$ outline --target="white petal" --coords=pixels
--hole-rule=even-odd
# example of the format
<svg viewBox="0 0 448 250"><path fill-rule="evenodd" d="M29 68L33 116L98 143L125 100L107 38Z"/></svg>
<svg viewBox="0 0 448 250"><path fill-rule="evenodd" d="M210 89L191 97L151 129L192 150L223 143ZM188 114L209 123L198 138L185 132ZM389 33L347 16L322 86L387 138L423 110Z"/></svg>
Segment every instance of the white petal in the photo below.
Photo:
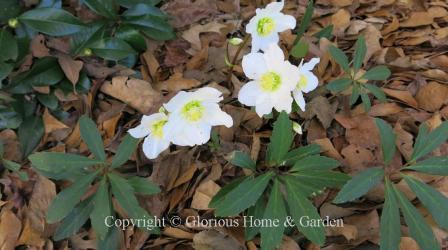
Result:
<svg viewBox="0 0 448 250"><path fill-rule="evenodd" d="M193 92L196 99L202 100L206 102L214 102L216 103L221 101L222 99L223 101L222 93L218 90L216 88L208 87L203 87Z"/></svg>
<svg viewBox="0 0 448 250"><path fill-rule="evenodd" d="M283 52L279 46L275 43L273 43L268 46L267 50L265 50L264 57L266 61L267 63L268 61L268 68L270 64L283 63L284 61L284 56Z"/></svg>
<svg viewBox="0 0 448 250"><path fill-rule="evenodd" d="M252 34L256 34L257 33L256 30L259 19L260 21L260 17L261 16L257 15L253 17L252 17L246 26L246 33Z"/></svg>
<svg viewBox="0 0 448 250"><path fill-rule="evenodd" d="M215 126L224 125L229 128L233 125L233 121L232 117L220 109L219 104L214 104L216 105L210 105L206 107L207 111L207 116L206 120L210 125Z"/></svg>
<svg viewBox="0 0 448 250"><path fill-rule="evenodd" d="M289 92L282 95L275 99L276 100L274 106L275 109L280 112L283 111L287 112L285 113L290 113L291 111L293 99L290 94L290 92Z"/></svg>
<svg viewBox="0 0 448 250"><path fill-rule="evenodd" d="M267 96L265 97L258 98L256 103L255 110L257 114L261 117L264 115L269 114L272 112L273 105L272 100L268 97Z"/></svg>
<svg viewBox="0 0 448 250"><path fill-rule="evenodd" d="M273 32L273 33L266 37L258 36L258 34L253 34L252 37L252 47L251 51L253 52L257 52L259 50L266 51L271 44L277 44L279 41L279 36L277 32Z"/></svg>
<svg viewBox="0 0 448 250"><path fill-rule="evenodd" d="M274 12L279 12L283 9L284 5L284 1L283 0L280 2L272 2L268 4L265 8L265 10L271 12L271 13Z"/></svg>
<svg viewBox="0 0 448 250"><path fill-rule="evenodd" d="M173 97L172 97L168 103L164 104L165 109L170 112L175 112L173 111L179 110L189 101L194 97L194 96L195 95L190 92L180 91Z"/></svg>
<svg viewBox="0 0 448 250"><path fill-rule="evenodd" d="M256 53L251 53L244 56L242 60L242 67L244 72L247 77L251 79L255 79L259 77L268 70L262 53L260 53L254 52Z"/></svg>
<svg viewBox="0 0 448 250"><path fill-rule="evenodd" d="M148 126L143 125L145 124L141 124L136 127L128 130L128 132L132 137L137 138L142 138L148 136L150 133L150 127Z"/></svg>
<svg viewBox="0 0 448 250"><path fill-rule="evenodd" d="M255 106L256 104L256 100L258 97L261 91L258 85L255 81L251 81L244 85L240 90L238 94L238 98L239 102L245 105L250 106Z"/></svg>
<svg viewBox="0 0 448 250"><path fill-rule="evenodd" d="M285 15L285 14L280 13L273 16L276 22L276 30L277 32L281 32L290 29L294 29L296 26L296 20L293 16L289 15Z"/></svg>
<svg viewBox="0 0 448 250"><path fill-rule="evenodd" d="M299 107L302 111L305 111L305 102L302 92L298 90L294 90L293 93L294 98Z"/></svg>
<svg viewBox="0 0 448 250"><path fill-rule="evenodd" d="M170 142L167 140L162 139L158 139L151 137L146 137L143 143L143 151L146 157L150 159L154 159L163 151L169 147Z"/></svg>
<svg viewBox="0 0 448 250"><path fill-rule="evenodd" d="M183 129L179 131L180 132L172 136L172 143L181 146L188 146L201 145L207 142L210 138L211 126L207 124L203 124L201 123L199 124L184 124Z"/></svg>
<svg viewBox="0 0 448 250"><path fill-rule="evenodd" d="M307 78L307 82L306 86L300 89L301 91L305 93L309 93L310 92L316 88L317 88L318 84L318 79L312 72L308 71L304 72L303 71L303 75Z"/></svg>
<svg viewBox="0 0 448 250"><path fill-rule="evenodd" d="M305 71L309 71L313 70L314 66L320 62L320 58L312 58L310 61L302 65L300 69Z"/></svg>

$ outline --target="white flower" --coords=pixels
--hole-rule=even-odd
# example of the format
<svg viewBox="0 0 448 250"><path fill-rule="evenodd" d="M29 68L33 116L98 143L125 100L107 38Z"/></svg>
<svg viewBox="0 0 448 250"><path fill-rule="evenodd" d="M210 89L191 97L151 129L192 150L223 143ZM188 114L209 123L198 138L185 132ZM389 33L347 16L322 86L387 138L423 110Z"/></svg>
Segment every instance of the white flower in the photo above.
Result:
<svg viewBox="0 0 448 250"><path fill-rule="evenodd" d="M223 125L230 127L234 124L231 116L221 110L218 104L223 98L221 92L216 89L209 87L205 87L192 92L181 91L168 102L164 106L169 113L170 111L170 117L164 128L164 133L169 135L170 139L174 144L182 146L191 146L203 144L210 140L211 128L212 126Z"/></svg>
<svg viewBox="0 0 448 250"><path fill-rule="evenodd" d="M314 75L312 71L316 64L320 62L320 58L312 58L308 63L303 64L303 59L298 68L297 74L298 83L297 81L296 87L293 91L293 95L296 102L302 111L305 111L305 101L302 93L308 93L318 87L318 78Z"/></svg>
<svg viewBox="0 0 448 250"><path fill-rule="evenodd" d="M288 29L294 29L296 25L296 21L294 17L289 15L286 15L280 12L284 6L284 1L279 2L273 2L269 4L263 9L257 9L256 14L249 22L246 27L246 32L252 34L252 52L256 52L259 50L266 50L270 44L274 43L278 43L279 39L278 31L279 33Z"/></svg>
<svg viewBox="0 0 448 250"><path fill-rule="evenodd" d="M143 143L143 151L146 156L150 159L154 159L163 151L168 148L170 144L170 140L164 132L163 129L167 122L169 118L163 113L156 113L148 116L144 115L142 118L141 124L134 128L129 130L128 132L132 137L137 138L142 138L146 137Z"/></svg>
<svg viewBox="0 0 448 250"><path fill-rule="evenodd" d="M252 80L242 87L238 95L238 100L243 104L250 106L254 106L257 113L260 117L271 112L274 107L278 112L285 111L290 114L293 100L291 96L291 92L295 87L297 83L297 67L284 60L284 55L281 49L275 44L271 44L265 53L251 53L243 57L242 64L243 70L246 76Z"/></svg>

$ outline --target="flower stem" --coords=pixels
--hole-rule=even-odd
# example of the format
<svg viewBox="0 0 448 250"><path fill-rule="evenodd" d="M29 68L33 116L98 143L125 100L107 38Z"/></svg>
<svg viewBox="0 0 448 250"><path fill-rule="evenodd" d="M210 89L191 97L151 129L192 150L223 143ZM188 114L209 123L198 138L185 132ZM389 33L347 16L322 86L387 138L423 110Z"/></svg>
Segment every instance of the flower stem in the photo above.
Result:
<svg viewBox="0 0 448 250"><path fill-rule="evenodd" d="M227 82L229 82L230 84L232 72L240 53L241 53L242 50L246 45L249 40L250 36L248 35L246 35L243 40L243 41L238 48L238 51L237 49L236 53L231 62L231 65L229 67L228 74L228 78Z"/></svg>

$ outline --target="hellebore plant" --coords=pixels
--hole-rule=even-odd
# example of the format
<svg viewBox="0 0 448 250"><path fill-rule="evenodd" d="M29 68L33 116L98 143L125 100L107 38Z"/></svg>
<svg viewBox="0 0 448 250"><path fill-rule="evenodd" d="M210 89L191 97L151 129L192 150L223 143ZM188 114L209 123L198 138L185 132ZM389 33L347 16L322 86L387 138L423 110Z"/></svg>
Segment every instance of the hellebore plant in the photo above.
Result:
<svg viewBox="0 0 448 250"><path fill-rule="evenodd" d="M230 160L232 165L251 170L251 174L239 178L226 185L215 195L208 206L215 209L215 215L223 217L237 215L244 211L246 216L252 216L257 219L279 220L279 227L246 227L245 240L250 240L260 233L262 249L274 249L280 244L285 231L291 224L286 222L287 216L291 217L298 230L307 238L317 244L322 245L325 241L325 230L321 224L314 227L306 227L299 223L301 217L306 216L312 219L321 219L317 210L308 198L320 192L327 187L337 187L342 185L350 178L345 174L330 170L339 166L339 161L319 155L320 147L314 144L290 150L294 138L293 123L285 112L282 112L275 123L267 150L265 161L257 163L251 159L249 155L239 151L234 152Z"/></svg>
<svg viewBox="0 0 448 250"><path fill-rule="evenodd" d="M211 87L205 87L192 92L181 91L172 98L168 103L164 104L164 110L168 111L168 116L164 113L158 113L148 116L143 116L141 124L135 128L129 130L130 135L136 138L141 138L145 137L143 145L143 151L148 159L154 159L164 150L168 148L171 142L176 145L183 146L188 146L201 145L207 143L210 139L211 130L212 126L224 125L230 128L233 124L232 117L221 110L218 103L223 99L221 92Z"/></svg>
<svg viewBox="0 0 448 250"><path fill-rule="evenodd" d="M402 192L393 183L392 174L396 174L388 166L394 156L396 148L395 143L396 136L389 124L382 120L377 118L376 123L380 133L384 163L384 167L369 168L359 173L346 183L335 198L333 203L343 203L356 200L384 180L385 190L385 200L381 214L380 249L389 250L398 250L401 236L401 226L399 210L401 210L405 222L409 228L409 234L417 242L421 249L429 250L440 249L439 245L430 225L428 225L425 219ZM436 189L425 183L417 177L412 176L412 171L433 175L448 176L448 156L434 157L424 157L429 153L448 140L448 122L446 121L430 132L425 124L420 125L419 133L415 141L413 152L409 160L399 171L400 176L430 213L436 224L444 230L448 230L448 218L446 214L448 210L448 198L442 194Z"/></svg>

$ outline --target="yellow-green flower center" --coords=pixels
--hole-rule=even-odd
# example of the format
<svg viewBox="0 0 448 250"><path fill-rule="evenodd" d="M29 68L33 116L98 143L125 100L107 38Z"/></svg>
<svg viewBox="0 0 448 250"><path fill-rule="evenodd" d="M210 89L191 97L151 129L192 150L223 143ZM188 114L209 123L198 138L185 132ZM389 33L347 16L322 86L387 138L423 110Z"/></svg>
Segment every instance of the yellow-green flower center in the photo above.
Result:
<svg viewBox="0 0 448 250"><path fill-rule="evenodd" d="M299 81L297 85L299 89L303 89L307 86L308 82L308 80L306 76L302 75L301 74Z"/></svg>
<svg viewBox="0 0 448 250"><path fill-rule="evenodd" d="M151 124L151 131L153 136L161 138L162 136L163 138L163 128L167 121L168 120L164 119L155 122Z"/></svg>
<svg viewBox="0 0 448 250"><path fill-rule="evenodd" d="M275 22L272 18L266 17L264 17L259 20L257 24L257 33L262 36L266 36L268 35L274 30L275 26Z"/></svg>
<svg viewBox="0 0 448 250"><path fill-rule="evenodd" d="M195 122L201 119L203 116L205 108L204 107L201 103L201 102L197 100L193 100L184 105L184 106L181 111L182 116L187 120L193 122Z"/></svg>
<svg viewBox="0 0 448 250"><path fill-rule="evenodd" d="M262 75L260 80L261 82L261 89L267 92L273 92L277 90L278 90L281 85L281 79L280 75L274 72L268 72Z"/></svg>

